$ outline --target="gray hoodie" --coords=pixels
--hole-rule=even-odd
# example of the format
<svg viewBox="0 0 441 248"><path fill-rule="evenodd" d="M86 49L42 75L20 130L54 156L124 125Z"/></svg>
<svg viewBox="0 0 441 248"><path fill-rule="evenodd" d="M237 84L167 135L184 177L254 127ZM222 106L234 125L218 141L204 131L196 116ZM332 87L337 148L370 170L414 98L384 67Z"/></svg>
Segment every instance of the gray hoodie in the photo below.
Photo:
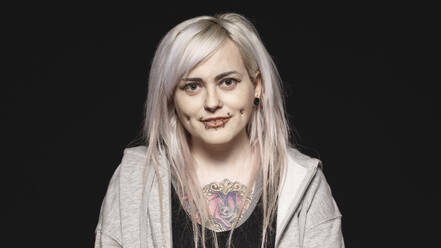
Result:
<svg viewBox="0 0 441 248"><path fill-rule="evenodd" d="M164 209L163 214L164 221L161 222L158 182L152 166L147 166L146 151L145 145L131 148L126 148L121 162L110 181L107 192L103 201L96 230L95 248L122 247L126 248L165 247L172 247L171 215L170 174L165 160L160 161L159 172L162 182L163 195L162 200ZM322 164L319 160L303 154L291 147L289 151L287 170L282 185L282 191L278 202L276 236L276 247L281 248L344 248L344 243L341 226L341 215L322 170Z"/></svg>

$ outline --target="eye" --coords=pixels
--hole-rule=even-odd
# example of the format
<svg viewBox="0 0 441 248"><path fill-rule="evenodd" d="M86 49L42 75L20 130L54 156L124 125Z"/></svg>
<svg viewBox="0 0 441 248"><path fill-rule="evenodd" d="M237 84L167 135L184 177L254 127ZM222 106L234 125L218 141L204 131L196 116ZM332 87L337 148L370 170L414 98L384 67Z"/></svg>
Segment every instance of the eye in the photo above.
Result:
<svg viewBox="0 0 441 248"><path fill-rule="evenodd" d="M188 83L181 87L181 89L186 91L189 92L193 92L197 91L200 86L200 84L196 82L191 82L189 83Z"/></svg>
<svg viewBox="0 0 441 248"><path fill-rule="evenodd" d="M234 78L226 78L224 79L220 82L221 87L222 86L224 86L224 88L229 89L230 89L234 88L236 84L240 82L241 81Z"/></svg>

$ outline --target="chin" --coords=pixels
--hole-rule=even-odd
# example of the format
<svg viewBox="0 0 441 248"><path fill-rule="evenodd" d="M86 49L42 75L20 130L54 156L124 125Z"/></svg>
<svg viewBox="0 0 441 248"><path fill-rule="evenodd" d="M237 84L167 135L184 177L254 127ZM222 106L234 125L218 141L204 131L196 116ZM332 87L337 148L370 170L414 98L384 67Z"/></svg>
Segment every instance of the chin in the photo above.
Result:
<svg viewBox="0 0 441 248"><path fill-rule="evenodd" d="M228 143L234 138L229 135L227 135L219 133L220 134L205 135L202 137L200 137L202 142L207 144L214 145L219 145Z"/></svg>

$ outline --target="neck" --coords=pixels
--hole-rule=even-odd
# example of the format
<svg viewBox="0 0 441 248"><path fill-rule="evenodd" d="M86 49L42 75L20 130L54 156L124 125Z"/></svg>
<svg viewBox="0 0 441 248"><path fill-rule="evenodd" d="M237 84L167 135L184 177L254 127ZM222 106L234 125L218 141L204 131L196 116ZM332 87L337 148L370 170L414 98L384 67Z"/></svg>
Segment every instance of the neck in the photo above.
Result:
<svg viewBox="0 0 441 248"><path fill-rule="evenodd" d="M197 163L196 169L199 175L203 175L205 176L209 174L219 178L226 177L234 172L238 172L243 169L247 170L249 165L250 158L252 157L250 144L249 143L249 139L244 129L242 132L229 142L224 144L207 144L199 140L191 140L191 152ZM210 176L208 177L212 179L214 177Z"/></svg>

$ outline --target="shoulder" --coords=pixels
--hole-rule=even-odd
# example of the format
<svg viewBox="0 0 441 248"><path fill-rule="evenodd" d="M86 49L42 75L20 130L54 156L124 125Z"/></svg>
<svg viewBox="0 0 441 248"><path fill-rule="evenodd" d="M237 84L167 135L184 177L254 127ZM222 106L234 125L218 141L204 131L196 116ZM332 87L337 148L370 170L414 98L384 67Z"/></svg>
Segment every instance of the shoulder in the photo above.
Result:
<svg viewBox="0 0 441 248"><path fill-rule="evenodd" d="M135 147L125 148L123 152L122 164L131 164L143 161L145 161L147 148L146 146L137 146Z"/></svg>
<svg viewBox="0 0 441 248"><path fill-rule="evenodd" d="M307 170L313 169L318 166L318 167L322 168L322 164L320 160L307 155L301 152L296 148L292 147L288 147L288 168L296 167L300 167Z"/></svg>
<svg viewBox="0 0 441 248"><path fill-rule="evenodd" d="M117 168L109 186L109 190L114 179L118 184L119 190L124 193L125 192L132 192L140 187L142 187L145 182L144 178L149 168L148 164L149 164L146 154L147 148L144 146L137 146L135 147L125 148L123 152L122 158L118 168ZM120 195L120 197L124 197L124 195Z"/></svg>
<svg viewBox="0 0 441 248"><path fill-rule="evenodd" d="M135 174L141 173L145 168L147 164L147 160L146 153L147 148L144 146L137 146L135 147L125 148L123 152L123 154L119 167L120 173L119 171L119 176L122 177L132 177L137 175Z"/></svg>
<svg viewBox="0 0 441 248"><path fill-rule="evenodd" d="M284 175L284 179L291 189L291 191L295 191L294 187L295 188L301 189L301 185L304 180L307 176L315 171L317 167L321 168L321 161L317 159L304 154L295 148L289 146L288 151L285 170Z"/></svg>
<svg viewBox="0 0 441 248"><path fill-rule="evenodd" d="M146 155L147 147L145 146L138 146L134 147L129 147L124 149L124 154L131 154L136 156L145 157Z"/></svg>
<svg viewBox="0 0 441 248"><path fill-rule="evenodd" d="M289 155L288 170L302 172L302 167L306 174L313 172L314 173L306 187L305 195L302 203L304 211L307 211L306 227L310 228L330 220L338 218L342 216L335 200L334 200L331 188L327 181L323 168L323 164L321 160L314 158L302 153L294 148L289 149Z"/></svg>

